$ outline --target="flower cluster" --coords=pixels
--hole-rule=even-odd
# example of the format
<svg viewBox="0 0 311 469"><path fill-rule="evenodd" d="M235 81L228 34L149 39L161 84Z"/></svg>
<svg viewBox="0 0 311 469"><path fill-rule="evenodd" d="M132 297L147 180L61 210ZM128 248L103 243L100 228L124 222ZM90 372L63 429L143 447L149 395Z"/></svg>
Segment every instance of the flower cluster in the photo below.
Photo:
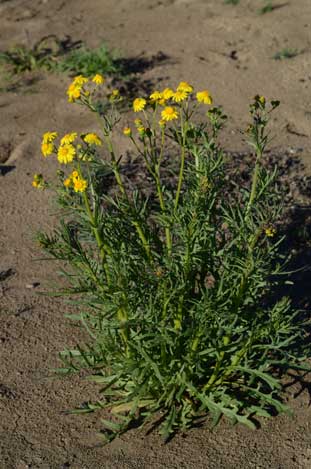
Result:
<svg viewBox="0 0 311 469"><path fill-rule="evenodd" d="M84 142L90 145L94 145L98 146L102 145L102 141L99 136L95 133L89 133L84 136L83 137Z"/></svg>
<svg viewBox="0 0 311 469"><path fill-rule="evenodd" d="M67 92L68 97L68 101L72 103L84 97L89 97L90 91L85 89L85 84L92 84L96 86L101 85L105 82L105 78L99 74L95 74L91 80L81 75L75 77L72 82L69 86Z"/></svg>
<svg viewBox="0 0 311 469"><path fill-rule="evenodd" d="M189 98L191 98L194 91L194 89L192 85L185 81L181 81L175 90L167 87L161 91L155 89L149 96L149 98L138 97L132 102L133 110L136 113L146 111L149 104L151 107L152 111L156 111L158 105L163 107L161 114L161 118L158 123L161 128L164 128L168 122L178 120L184 109L184 102L188 103ZM196 102L210 105L212 104L212 98L208 90L203 90L196 93ZM135 118L135 125L140 136L145 135L146 131L146 127L143 126L143 123L140 119L138 124ZM124 135L131 137L132 135L132 131L129 127L125 127L123 131Z"/></svg>
<svg viewBox="0 0 311 469"><path fill-rule="evenodd" d="M42 174L35 174L32 182L32 186L37 189L44 189L46 186L46 182L45 182L43 177Z"/></svg>
<svg viewBox="0 0 311 469"><path fill-rule="evenodd" d="M82 144L74 144L78 138L78 134L75 132L67 133L61 138L58 146L55 142L58 136L58 133L54 131L50 131L43 134L42 138L41 149L43 156L46 157L56 153L58 162L62 165L68 165L77 159L77 168L81 162L90 162L92 158L93 147L102 145L102 139L95 133L80 134ZM75 169L69 176L64 179L63 184L66 188L72 188L76 192L84 192L87 188L88 184L87 180L83 178L80 170L79 172ZM35 174L33 179L32 186L41 190L47 186L41 174ZM102 83L99 75L95 75L93 81L98 84ZM84 83L82 80L80 83Z"/></svg>
<svg viewBox="0 0 311 469"><path fill-rule="evenodd" d="M73 187L74 191L77 192L84 192L86 189L88 184L86 180L80 176L79 172L75 169L64 181L64 186L67 188Z"/></svg>
<svg viewBox="0 0 311 469"><path fill-rule="evenodd" d="M41 146L41 150L44 157L46 157L50 155L54 152L55 147L54 146L54 141L57 137L58 136L57 132L47 132L43 134Z"/></svg>
<svg viewBox="0 0 311 469"><path fill-rule="evenodd" d="M264 230L267 237L274 237L277 231L276 232L276 228L270 225L270 226L265 227L265 229Z"/></svg>

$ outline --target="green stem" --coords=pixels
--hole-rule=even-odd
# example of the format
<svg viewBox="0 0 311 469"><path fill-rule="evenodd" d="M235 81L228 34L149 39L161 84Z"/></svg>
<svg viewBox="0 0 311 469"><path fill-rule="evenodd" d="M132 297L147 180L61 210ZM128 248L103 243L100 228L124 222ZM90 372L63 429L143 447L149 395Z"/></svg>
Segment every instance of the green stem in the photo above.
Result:
<svg viewBox="0 0 311 469"><path fill-rule="evenodd" d="M255 167L253 175L251 191L249 201L246 210L246 217L247 217L249 213L255 199L256 195L258 180L260 165L260 163L263 153L261 146L257 146L257 153Z"/></svg>
<svg viewBox="0 0 311 469"><path fill-rule="evenodd" d="M124 323L126 323L128 319L128 316L126 310L122 307L120 307L117 312L117 319L119 320L120 326L120 333L125 349L126 354L127 358L129 356L128 341L128 335L127 330L125 325L124 327Z"/></svg>
<svg viewBox="0 0 311 469"><path fill-rule="evenodd" d="M164 142L165 135L163 129L162 133L161 146L160 156L157 164L154 169L150 165L147 156L147 151L145 143L143 153L139 148L135 140L131 136L131 140L135 147L139 152L143 158L145 162L147 168L150 174L155 181L157 193L159 200L161 210L163 214L166 213L165 201L164 200L160 177L160 164L162 159ZM166 243L169 255L171 254L172 248L172 243L170 230L167 226L165 229Z"/></svg>
<svg viewBox="0 0 311 469"><path fill-rule="evenodd" d="M224 381L230 374L240 362L243 357L247 352L249 348L252 339L250 338L249 338L242 349L240 350L232 357L231 364L223 373L221 377L216 381L213 382L214 386L221 385ZM204 386L204 390L206 390L205 388Z"/></svg>
<svg viewBox="0 0 311 469"><path fill-rule="evenodd" d="M146 238L138 221L137 220L133 220L135 221L132 221L133 226L136 228L138 235L142 243L147 255L150 262L152 261L150 246Z"/></svg>
<svg viewBox="0 0 311 469"><path fill-rule="evenodd" d="M220 352L218 361L217 362L214 368L214 370L209 380L203 389L205 391L209 389L215 382L218 376L220 369L222 363L225 356L225 352L224 350ZM226 335L223 339L223 345L226 346L229 344L230 340L231 339L227 336Z"/></svg>
<svg viewBox="0 0 311 469"><path fill-rule="evenodd" d="M181 121L182 137L181 148L182 146L181 153L181 159L179 175L178 182L177 190L175 200L174 206L175 212L176 212L178 205L182 186L184 173L185 157L185 150L186 130L186 122L185 124L185 129L183 126L182 112L181 114Z"/></svg>
<svg viewBox="0 0 311 469"><path fill-rule="evenodd" d="M157 191L158 196L161 210L164 215L166 213L166 209L162 190L159 173L159 171L157 168L157 172L155 175L155 179ZM166 243L168 254L171 255L172 249L172 242L170 229L171 228L167 227L165 229Z"/></svg>
<svg viewBox="0 0 311 469"><path fill-rule="evenodd" d="M109 153L110 153L113 169L114 174L116 179L116 181L121 192L127 199L128 201L128 197L122 181L117 162L113 147L110 136L104 134L104 138L105 138Z"/></svg>
<svg viewBox="0 0 311 469"><path fill-rule="evenodd" d="M82 195L86 211L88 215L95 237L99 250L105 272L106 273L107 283L110 284L110 273L108 268L107 261L106 251L110 253L110 249L104 242L96 225L96 222L92 211L90 205L87 193L85 190ZM80 163L78 163L78 172L81 179L82 175Z"/></svg>
<svg viewBox="0 0 311 469"><path fill-rule="evenodd" d="M110 153L113 166L114 173L117 183L122 194L126 199L129 205L130 203L129 198L122 181L118 166L110 137L106 134L105 138L109 152ZM146 252L148 258L151 263L152 259L150 247L144 234L141 225L137 219L132 221L132 225L136 228L136 230Z"/></svg>

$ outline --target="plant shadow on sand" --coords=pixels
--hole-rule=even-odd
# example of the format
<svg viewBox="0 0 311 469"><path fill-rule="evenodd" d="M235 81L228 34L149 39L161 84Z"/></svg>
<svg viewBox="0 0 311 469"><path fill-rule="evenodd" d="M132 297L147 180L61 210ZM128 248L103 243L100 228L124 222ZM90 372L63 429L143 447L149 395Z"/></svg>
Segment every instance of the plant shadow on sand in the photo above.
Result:
<svg viewBox="0 0 311 469"><path fill-rule="evenodd" d="M112 81L112 85L119 88L121 93L130 98L136 97L139 94L149 95L155 87L155 81L150 79L145 79L141 76L146 72L159 66L176 63L167 55L160 51L149 58L142 54L136 57L124 58L117 59L116 63L120 68L121 72L120 76L113 77ZM169 77L161 77L158 82L166 79Z"/></svg>

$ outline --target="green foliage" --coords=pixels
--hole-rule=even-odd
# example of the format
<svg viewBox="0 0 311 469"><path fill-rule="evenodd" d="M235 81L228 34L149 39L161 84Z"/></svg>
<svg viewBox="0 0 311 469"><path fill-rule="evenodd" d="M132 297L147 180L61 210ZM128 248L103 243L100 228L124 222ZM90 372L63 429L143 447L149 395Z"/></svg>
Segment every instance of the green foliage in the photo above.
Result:
<svg viewBox="0 0 311 469"><path fill-rule="evenodd" d="M237 5L238 4L240 0L224 0L224 3L227 4Z"/></svg>
<svg viewBox="0 0 311 469"><path fill-rule="evenodd" d="M297 56L300 52L296 49L293 49L285 48L280 51L276 53L273 57L276 60L280 60L289 59Z"/></svg>
<svg viewBox="0 0 311 469"><path fill-rule="evenodd" d="M72 74L83 74L88 77L95 73L110 74L121 74L122 68L117 60L117 56L115 52L110 52L105 43L94 49L90 49L83 46L69 51L64 47L63 42L52 36L47 36L35 44L33 48L29 48L23 45L13 47L9 50L0 53L0 64L8 70L13 76L28 71L34 71L41 69L52 71L66 72Z"/></svg>
<svg viewBox="0 0 311 469"><path fill-rule="evenodd" d="M16 46L5 52L0 53L0 65L4 65L8 66L12 74L18 74L22 73L26 71L31 71L36 70L40 68L51 69L53 65L52 66L51 58L40 52L37 48L29 49L24 46Z"/></svg>
<svg viewBox="0 0 311 469"><path fill-rule="evenodd" d="M253 429L258 418L289 411L281 397L280 375L288 368L299 368L304 355L297 345L303 336L302 325L295 322L296 313L286 297L277 298L272 292L286 280L279 247L283 238L276 233L276 224L282 213L282 196L276 188L277 171L268 172L262 163L268 139L267 126L270 114L279 104L276 100L268 104L263 97L256 96L250 108L251 121L247 133L256 155L250 186L238 186L227 176L224 153L218 142L218 134L227 118L220 107L210 107L206 122L196 123L193 114L196 107L191 99L173 104L180 115L167 123L158 125L159 105L155 102L145 109L138 131L126 132L142 167L144 184L140 186L128 181L112 142L112 133L119 120L112 101L112 109L98 116L103 130L103 139L110 154L110 162L103 161L94 146L83 143L75 147L77 153L71 178L73 186L63 186L64 173L59 171L58 204L62 209L62 220L55 233L38 235L39 244L50 256L62 262L62 287L53 294L73 297L78 312L71 319L79 321L89 334L89 343L61 352L64 374L83 369L100 387L100 399L73 412L84 413L109 408L112 419L102 420L106 437L110 439L130 428L133 423L155 425L166 440L180 429L185 430L210 415L214 426L224 416L234 423L242 423ZM165 158L173 159L172 149L176 148L178 168L171 176L165 169ZM95 112L91 94L81 86L79 102ZM87 189L79 192L76 179L87 181ZM208 93L203 92L204 102L211 102Z"/></svg>
<svg viewBox="0 0 311 469"><path fill-rule="evenodd" d="M88 77L97 73L104 74L119 74L123 71L117 60L117 54L114 52L110 52L106 45L102 44L100 47L93 49L82 47L67 54L62 61L59 62L58 69L63 72L68 72L72 74L82 74Z"/></svg>
<svg viewBox="0 0 311 469"><path fill-rule="evenodd" d="M275 7L272 2L271 0L266 0L266 4L259 10L259 14L265 14L271 12L275 9Z"/></svg>

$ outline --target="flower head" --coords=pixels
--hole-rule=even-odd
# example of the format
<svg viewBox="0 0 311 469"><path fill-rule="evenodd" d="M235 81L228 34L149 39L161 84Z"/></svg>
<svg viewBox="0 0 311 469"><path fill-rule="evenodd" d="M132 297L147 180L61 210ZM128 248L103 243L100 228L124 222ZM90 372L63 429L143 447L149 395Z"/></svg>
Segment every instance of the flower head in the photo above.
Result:
<svg viewBox="0 0 311 469"><path fill-rule="evenodd" d="M125 127L123 130L123 134L126 136L130 137L132 133L131 129L129 127Z"/></svg>
<svg viewBox="0 0 311 469"><path fill-rule="evenodd" d="M54 141L57 138L58 134L57 132L47 132L43 134L42 139L42 143L50 143Z"/></svg>
<svg viewBox="0 0 311 469"><path fill-rule="evenodd" d="M87 186L87 182L85 179L78 177L73 179L73 187L75 192L83 192L86 190Z"/></svg>
<svg viewBox="0 0 311 469"><path fill-rule="evenodd" d="M52 154L54 150L54 144L52 143L42 143L41 146L41 150L44 157L46 157Z"/></svg>
<svg viewBox="0 0 311 469"><path fill-rule="evenodd" d="M88 82L88 78L84 77L80 75L74 78L72 82L69 86L67 91L68 99L69 102L73 102L81 97L81 94L83 86Z"/></svg>
<svg viewBox="0 0 311 469"><path fill-rule="evenodd" d="M67 93L69 102L73 102L81 97L81 86L77 85L76 85L72 83L68 88Z"/></svg>
<svg viewBox="0 0 311 469"><path fill-rule="evenodd" d="M193 87L187 82L184 81L180 82L177 88L177 91L183 91L187 93L191 93L193 91Z"/></svg>
<svg viewBox="0 0 311 469"><path fill-rule="evenodd" d="M134 112L139 112L143 110L145 108L146 104L146 100L143 98L136 98L133 102L133 108Z"/></svg>
<svg viewBox="0 0 311 469"><path fill-rule="evenodd" d="M274 237L276 233L276 229L272 226L267 226L264 231L265 231L266 236L269 237Z"/></svg>
<svg viewBox="0 0 311 469"><path fill-rule="evenodd" d="M186 91L182 90L177 90L172 96L172 100L177 103L183 101L188 98L188 93Z"/></svg>
<svg viewBox="0 0 311 469"><path fill-rule="evenodd" d="M120 91L117 89L113 89L109 97L110 102L113 102L111 103L122 101L123 98L122 97L120 94Z"/></svg>
<svg viewBox="0 0 311 469"><path fill-rule="evenodd" d="M81 87L89 81L88 78L87 78L82 75L77 75L79 76L74 77L72 84L74 84L76 86L81 86Z"/></svg>
<svg viewBox="0 0 311 469"><path fill-rule="evenodd" d="M196 97L197 97L197 101L202 103L211 105L212 103L212 98L207 90L202 90L204 91L197 92Z"/></svg>
<svg viewBox="0 0 311 469"><path fill-rule="evenodd" d="M95 74L93 78L92 79L92 83L93 81L96 85L100 85L104 83L105 82L105 78L101 75L99 74Z"/></svg>
<svg viewBox="0 0 311 469"><path fill-rule="evenodd" d="M45 182L43 178L42 174L35 174L32 182L32 186L37 189L44 189L45 187Z"/></svg>
<svg viewBox="0 0 311 469"><path fill-rule="evenodd" d="M87 180L86 180L81 177L80 176L78 171L74 170L64 181L63 183L66 188L73 186L74 191L77 192L83 192L86 190L87 186Z"/></svg>
<svg viewBox="0 0 311 469"><path fill-rule="evenodd" d="M179 115L177 111L174 107L168 106L164 108L165 109L161 112L161 116L164 121L169 121L177 119Z"/></svg>
<svg viewBox="0 0 311 469"><path fill-rule="evenodd" d="M73 143L74 141L77 137L77 133L73 132L74 133L65 134L63 138L61 140L61 145Z"/></svg>
<svg viewBox="0 0 311 469"><path fill-rule="evenodd" d="M169 88L165 88L162 92L162 95L165 100L167 100L171 98L172 98L172 97L174 93L174 91L173 90Z"/></svg>
<svg viewBox="0 0 311 469"><path fill-rule="evenodd" d="M87 133L83 138L83 139L87 144L92 145L92 144L95 145L99 146L102 145L102 141L99 136L95 133Z"/></svg>
<svg viewBox="0 0 311 469"><path fill-rule="evenodd" d="M73 145L71 144L63 144L65 145L60 145L58 149L58 159L59 163L63 164L67 164L72 162L76 154L76 151Z"/></svg>
<svg viewBox="0 0 311 469"><path fill-rule="evenodd" d="M71 178L66 178L63 183L66 188L70 187L72 180L71 182Z"/></svg>
<svg viewBox="0 0 311 469"><path fill-rule="evenodd" d="M149 97L151 101L151 103L156 103L162 100L163 98L162 93L156 90L156 91L153 92Z"/></svg>

